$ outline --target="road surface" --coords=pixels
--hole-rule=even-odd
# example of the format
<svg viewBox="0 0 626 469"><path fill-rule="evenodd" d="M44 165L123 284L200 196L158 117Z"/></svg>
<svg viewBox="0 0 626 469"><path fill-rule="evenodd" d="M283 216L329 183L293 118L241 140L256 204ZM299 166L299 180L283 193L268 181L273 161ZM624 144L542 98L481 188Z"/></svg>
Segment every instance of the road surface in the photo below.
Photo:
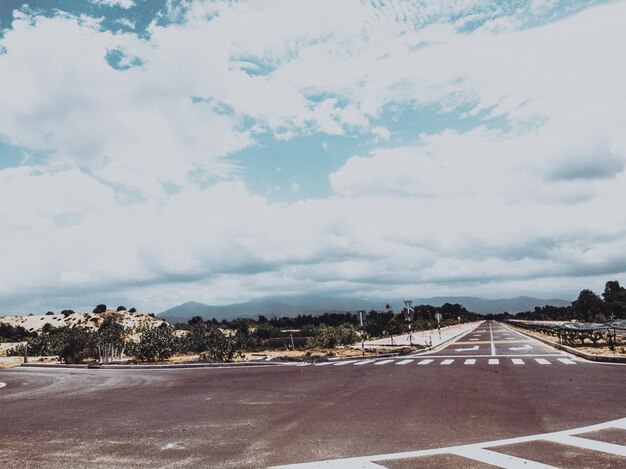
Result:
<svg viewBox="0 0 626 469"><path fill-rule="evenodd" d="M626 467L626 409L626 366L591 363L570 356L496 323L486 323L436 352L402 358L335 362L322 365L216 369L162 369L158 370L14 369L0 372L0 381L7 384L0 389L0 467L14 468L33 467L224 467L228 468L286 466L308 463L307 467L399 468L420 467L592 467Z"/></svg>

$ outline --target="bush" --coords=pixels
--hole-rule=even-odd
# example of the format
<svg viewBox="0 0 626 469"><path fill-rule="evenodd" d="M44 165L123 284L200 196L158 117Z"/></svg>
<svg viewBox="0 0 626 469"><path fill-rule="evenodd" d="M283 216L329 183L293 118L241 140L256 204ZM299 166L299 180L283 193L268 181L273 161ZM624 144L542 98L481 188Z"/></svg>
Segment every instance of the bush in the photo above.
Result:
<svg viewBox="0 0 626 469"><path fill-rule="evenodd" d="M317 329L317 333L315 336L308 339L307 345L312 347L327 348L333 348L339 345L348 345L358 341L358 336L352 327L346 326L330 327L322 325Z"/></svg>
<svg viewBox="0 0 626 469"><path fill-rule="evenodd" d="M49 311L44 314L46 315L54 315L54 312L50 311Z"/></svg>
<svg viewBox="0 0 626 469"><path fill-rule="evenodd" d="M130 313L133 313L137 312L136 308L133 307L128 310Z"/></svg>
<svg viewBox="0 0 626 469"><path fill-rule="evenodd" d="M169 326L163 324L158 327L147 327L142 330L140 341L132 347L132 353L141 360L148 361L152 361L163 360L172 356L177 350L177 340Z"/></svg>
<svg viewBox="0 0 626 469"><path fill-rule="evenodd" d="M96 314L100 314L106 312L107 308L105 304L99 304L94 308L92 312Z"/></svg>
<svg viewBox="0 0 626 469"><path fill-rule="evenodd" d="M70 310L65 310L61 311L61 314L66 318L70 315L75 314L75 312L73 310L69 309Z"/></svg>
<svg viewBox="0 0 626 469"><path fill-rule="evenodd" d="M183 340L183 351L190 352L200 353L200 359L205 361L220 362L231 360L235 351L235 345L234 340L228 337L216 326L212 324L200 323L196 323L190 328L188 333Z"/></svg>
<svg viewBox="0 0 626 469"><path fill-rule="evenodd" d="M116 310L118 312L122 311L126 311L126 307L124 306L118 306Z"/></svg>

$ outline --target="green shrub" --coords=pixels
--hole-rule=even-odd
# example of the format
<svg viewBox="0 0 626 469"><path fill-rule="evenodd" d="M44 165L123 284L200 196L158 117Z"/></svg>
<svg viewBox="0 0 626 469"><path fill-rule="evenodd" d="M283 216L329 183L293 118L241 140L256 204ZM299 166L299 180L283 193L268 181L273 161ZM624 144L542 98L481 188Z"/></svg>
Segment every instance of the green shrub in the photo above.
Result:
<svg viewBox="0 0 626 469"><path fill-rule="evenodd" d="M133 346L131 351L138 359L146 361L158 361L166 359L172 356L177 350L177 340L169 326L164 324L158 327L147 327L142 330L141 336L139 342Z"/></svg>

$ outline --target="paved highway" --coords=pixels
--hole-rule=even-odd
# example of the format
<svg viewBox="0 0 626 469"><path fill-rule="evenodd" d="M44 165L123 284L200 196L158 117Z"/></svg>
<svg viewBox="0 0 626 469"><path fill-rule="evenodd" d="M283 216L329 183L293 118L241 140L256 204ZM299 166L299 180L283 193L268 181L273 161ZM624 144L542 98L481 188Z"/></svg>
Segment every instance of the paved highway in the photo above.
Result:
<svg viewBox="0 0 626 469"><path fill-rule="evenodd" d="M626 461L626 366L591 363L572 357L496 323L485 323L434 353L389 359L345 361L319 365L214 369L109 370L65 369L14 369L0 372L0 421L0 467L260 467L275 466L379 468L440 467L563 467L582 468L625 467Z"/></svg>

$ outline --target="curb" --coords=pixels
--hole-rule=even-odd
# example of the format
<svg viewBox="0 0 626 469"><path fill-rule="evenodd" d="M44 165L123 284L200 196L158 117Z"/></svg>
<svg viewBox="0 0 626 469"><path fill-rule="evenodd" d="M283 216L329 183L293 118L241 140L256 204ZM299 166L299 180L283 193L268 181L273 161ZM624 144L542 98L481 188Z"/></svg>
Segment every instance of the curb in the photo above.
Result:
<svg viewBox="0 0 626 469"><path fill-rule="evenodd" d="M550 340L540 336L536 336L522 329L508 323L504 323L506 327L508 327L522 334L540 341L545 344L553 347L559 350L565 351L571 354L590 361L610 363L626 363L626 357L618 357L607 355L601 355L591 354Z"/></svg>
<svg viewBox="0 0 626 469"><path fill-rule="evenodd" d="M20 367L33 368L60 368L64 369L68 368L73 369L167 369L178 368L182 369L199 368L230 368L234 367L289 366L279 362L234 362L230 363L197 363L175 364L161 364L149 365L145 364L135 365L114 365L110 364L104 365L91 366L87 364L43 364L31 363L21 364Z"/></svg>

